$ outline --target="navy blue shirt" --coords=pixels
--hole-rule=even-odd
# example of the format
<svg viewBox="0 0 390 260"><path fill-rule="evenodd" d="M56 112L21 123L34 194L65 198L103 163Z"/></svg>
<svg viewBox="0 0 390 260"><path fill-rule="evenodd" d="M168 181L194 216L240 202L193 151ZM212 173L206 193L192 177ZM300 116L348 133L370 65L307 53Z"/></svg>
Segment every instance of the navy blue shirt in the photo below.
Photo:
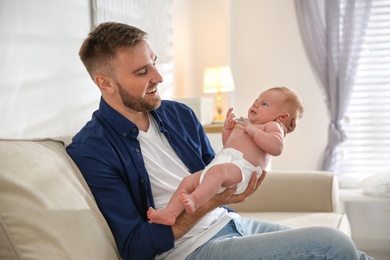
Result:
<svg viewBox="0 0 390 260"><path fill-rule="evenodd" d="M140 144L137 138L139 131L136 125L111 108L105 101L101 99L99 109L93 113L92 119L87 123L73 139L71 144L67 147L67 151L81 171L89 186L103 215L108 223L115 238L119 252L124 259L153 259L156 254L161 254L173 248L174 244L174 236L170 226L149 223L146 214L149 207L154 205L149 177L143 161ZM193 111L185 105L177 102L164 100L159 108L151 112L158 124L161 132L165 135L175 152L192 173L202 170L213 158L215 154L201 125Z"/></svg>

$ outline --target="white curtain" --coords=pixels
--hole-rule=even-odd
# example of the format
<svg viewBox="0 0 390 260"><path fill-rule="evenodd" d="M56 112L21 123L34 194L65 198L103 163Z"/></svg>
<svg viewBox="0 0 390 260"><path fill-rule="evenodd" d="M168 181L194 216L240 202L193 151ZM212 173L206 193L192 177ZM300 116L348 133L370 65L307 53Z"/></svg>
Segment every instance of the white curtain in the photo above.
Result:
<svg viewBox="0 0 390 260"><path fill-rule="evenodd" d="M21 138L52 137L62 135L72 134L80 129L91 116L92 112L96 109L100 93L91 80L79 58L78 51L90 28L89 0L70 1L56 0L0 0L0 121L0 138Z"/></svg>
<svg viewBox="0 0 390 260"><path fill-rule="evenodd" d="M365 31L367 26L372 0L295 0L296 11L303 40L309 59L319 79L330 116L330 122L328 132L328 143L324 153L321 169L335 172L339 158L339 146L346 138L342 122L346 111L353 86L359 54Z"/></svg>

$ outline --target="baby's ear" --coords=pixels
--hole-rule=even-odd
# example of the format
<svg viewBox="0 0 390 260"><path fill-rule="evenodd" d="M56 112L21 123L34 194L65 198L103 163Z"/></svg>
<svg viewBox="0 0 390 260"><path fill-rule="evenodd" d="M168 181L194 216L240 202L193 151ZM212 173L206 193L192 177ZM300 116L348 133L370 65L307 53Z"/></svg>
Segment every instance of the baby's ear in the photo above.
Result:
<svg viewBox="0 0 390 260"><path fill-rule="evenodd" d="M289 117L289 113L284 113L278 117L279 121L282 122L286 122L287 121Z"/></svg>

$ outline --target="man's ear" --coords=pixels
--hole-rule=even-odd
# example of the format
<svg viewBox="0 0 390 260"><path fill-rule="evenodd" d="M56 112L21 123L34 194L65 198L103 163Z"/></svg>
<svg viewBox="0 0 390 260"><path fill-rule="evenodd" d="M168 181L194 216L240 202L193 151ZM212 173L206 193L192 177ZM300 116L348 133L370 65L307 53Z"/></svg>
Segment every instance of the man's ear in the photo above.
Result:
<svg viewBox="0 0 390 260"><path fill-rule="evenodd" d="M101 74L97 74L95 77L95 82L96 84L102 92L104 92L110 94L114 93L115 90L114 85L112 78L106 76Z"/></svg>

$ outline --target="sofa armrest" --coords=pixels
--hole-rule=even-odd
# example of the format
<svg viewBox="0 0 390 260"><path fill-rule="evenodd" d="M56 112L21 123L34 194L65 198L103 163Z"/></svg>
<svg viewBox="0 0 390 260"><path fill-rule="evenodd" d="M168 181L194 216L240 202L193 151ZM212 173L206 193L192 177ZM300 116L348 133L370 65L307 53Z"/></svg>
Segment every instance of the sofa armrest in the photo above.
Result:
<svg viewBox="0 0 390 260"><path fill-rule="evenodd" d="M238 212L336 212L338 200L338 182L335 175L331 172L319 171L269 171L265 179L256 192L249 197L246 201L238 204L229 204L228 207Z"/></svg>

